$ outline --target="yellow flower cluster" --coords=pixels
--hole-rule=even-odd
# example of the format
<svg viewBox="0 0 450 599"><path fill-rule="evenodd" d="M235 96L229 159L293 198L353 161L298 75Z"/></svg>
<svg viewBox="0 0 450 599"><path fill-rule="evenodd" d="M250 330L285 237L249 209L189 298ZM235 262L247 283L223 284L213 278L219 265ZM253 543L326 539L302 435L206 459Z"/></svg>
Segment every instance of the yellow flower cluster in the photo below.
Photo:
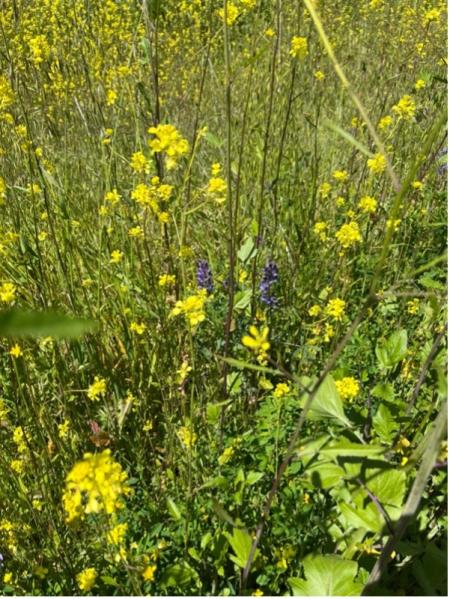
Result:
<svg viewBox="0 0 450 599"><path fill-rule="evenodd" d="M325 309L325 315L330 316L336 320L341 321L343 318L344 313L346 304L345 301L339 298L335 298L329 300Z"/></svg>
<svg viewBox="0 0 450 599"><path fill-rule="evenodd" d="M384 155L380 153L376 153L373 157L367 160L367 165L370 171L374 174L378 174L383 173L385 169L387 164L386 159Z"/></svg>
<svg viewBox="0 0 450 599"><path fill-rule="evenodd" d="M190 148L187 140L183 138L176 128L172 125L168 124L159 124L158 126L149 128L147 132L155 136L147 142L154 153L162 153L166 154L166 165L169 170L176 166L178 158L186 154Z"/></svg>
<svg viewBox="0 0 450 599"><path fill-rule="evenodd" d="M304 59L308 54L308 43L306 37L294 36L291 41L291 48L289 53L292 57L297 58Z"/></svg>
<svg viewBox="0 0 450 599"><path fill-rule="evenodd" d="M177 431L177 435L181 443L186 447L191 448L195 443L197 439L197 435L192 429L185 426L181 426Z"/></svg>
<svg viewBox="0 0 450 599"><path fill-rule="evenodd" d="M78 585L81 591L89 592L94 586L97 575L95 568L87 568L79 573L76 577Z"/></svg>
<svg viewBox="0 0 450 599"><path fill-rule="evenodd" d="M0 301L4 303L12 303L15 299L16 293L16 289L15 285L9 282L4 282L0 287Z"/></svg>
<svg viewBox="0 0 450 599"><path fill-rule="evenodd" d="M132 493L127 483L127 475L119 464L112 459L111 452L108 448L99 454L86 453L83 459L75 464L67 476L65 488L63 495L63 503L66 514L66 522L71 522L87 514L105 512L110 515L125 506L120 496Z"/></svg>
<svg viewBox="0 0 450 599"><path fill-rule="evenodd" d="M343 377L342 379L334 381L338 390L340 396L342 400L348 400L352 401L358 394L360 389L358 381L353 377Z"/></svg>
<svg viewBox="0 0 450 599"><path fill-rule="evenodd" d="M89 399L94 400L98 400L100 396L104 395L106 392L106 380L102 378L96 376L93 383L89 387L87 393Z"/></svg>
<svg viewBox="0 0 450 599"><path fill-rule="evenodd" d="M254 352L257 356L258 361L262 364L266 363L268 357L267 352L270 347L270 342L268 341L269 333L269 329L266 325L260 332L255 325L251 325L249 328L250 335L246 335L242 337L242 344Z"/></svg>
<svg viewBox="0 0 450 599"><path fill-rule="evenodd" d="M360 200L358 206L362 211L368 213L372 213L376 212L377 206L377 201L374 197L370 196L363 196Z"/></svg>
<svg viewBox="0 0 450 599"><path fill-rule="evenodd" d="M399 101L399 102L392 107L392 111L400 118L408 121L413 119L416 110L416 106L413 98L409 95L404 95Z"/></svg>
<svg viewBox="0 0 450 599"><path fill-rule="evenodd" d="M338 240L345 250L346 249L354 245L362 240L361 234L357 222L352 221L341 226L341 228L337 231L335 235Z"/></svg>
<svg viewBox="0 0 450 599"><path fill-rule="evenodd" d="M176 316L180 314L184 314L191 328L193 328L205 320L205 305L207 298L207 293L205 289L200 289L197 294L189 296L184 300L177 301L174 308L170 311L170 316Z"/></svg>

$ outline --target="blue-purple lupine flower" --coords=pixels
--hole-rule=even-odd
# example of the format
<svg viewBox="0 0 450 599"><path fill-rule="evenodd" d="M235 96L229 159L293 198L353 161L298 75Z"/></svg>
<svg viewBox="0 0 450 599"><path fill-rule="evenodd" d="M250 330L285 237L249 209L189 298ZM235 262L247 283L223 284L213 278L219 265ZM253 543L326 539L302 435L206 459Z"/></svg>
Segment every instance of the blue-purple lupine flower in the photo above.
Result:
<svg viewBox="0 0 450 599"><path fill-rule="evenodd" d="M208 260L198 260L197 265L197 284L200 289L205 289L208 293L212 293L214 288L212 272L207 261Z"/></svg>
<svg viewBox="0 0 450 599"><path fill-rule="evenodd" d="M278 279L278 267L274 261L268 261L265 266L263 270L263 276L259 288L261 296L261 301L271 308L274 308L278 306L278 299L272 294L271 289L273 285L277 283Z"/></svg>

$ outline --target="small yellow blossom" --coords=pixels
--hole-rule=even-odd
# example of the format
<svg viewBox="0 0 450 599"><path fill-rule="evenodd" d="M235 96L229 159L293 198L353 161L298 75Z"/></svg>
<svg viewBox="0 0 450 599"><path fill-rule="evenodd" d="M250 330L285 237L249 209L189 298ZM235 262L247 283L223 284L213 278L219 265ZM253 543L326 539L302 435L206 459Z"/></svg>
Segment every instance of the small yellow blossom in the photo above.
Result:
<svg viewBox="0 0 450 599"><path fill-rule="evenodd" d="M419 298L414 298L414 299L407 302L407 311L409 314L413 314L413 315L418 313L420 306L420 302Z"/></svg>
<svg viewBox="0 0 450 599"><path fill-rule="evenodd" d="M15 344L10 350L9 352L12 357L17 358L23 355L23 352L21 348L18 344Z"/></svg>
<svg viewBox="0 0 450 599"><path fill-rule="evenodd" d="M142 575L145 581L150 582L154 580L157 567L156 565L152 564L153 565L148 565L143 572Z"/></svg>
<svg viewBox="0 0 450 599"><path fill-rule="evenodd" d="M382 117L378 123L378 128L383 131L384 130L393 125L393 118L389 115L386 116Z"/></svg>
<svg viewBox="0 0 450 599"><path fill-rule="evenodd" d="M128 527L128 523L122 523L117 525L107 532L107 540L108 544L115 545L120 545L123 541L127 532Z"/></svg>
<svg viewBox="0 0 450 599"><path fill-rule="evenodd" d="M133 321L130 325L130 330L138 335L142 335L146 330L147 328L145 324L143 323L138 323Z"/></svg>
<svg viewBox="0 0 450 599"><path fill-rule="evenodd" d="M4 282L0 287L0 301L4 302L5 303L11 303L15 300L16 288L14 284L8 282Z"/></svg>
<svg viewBox="0 0 450 599"><path fill-rule="evenodd" d="M409 95L404 95L397 104L392 107L392 111L400 118L408 121L412 119L415 114L416 106L413 98Z"/></svg>
<svg viewBox="0 0 450 599"><path fill-rule="evenodd" d="M186 426L182 426L177 430L177 435L179 439L183 445L189 448L193 447L197 439L196 433Z"/></svg>
<svg viewBox="0 0 450 599"><path fill-rule="evenodd" d="M104 198L106 202L108 202L112 204L115 204L121 200L121 196L115 187L114 189L106 193Z"/></svg>
<svg viewBox="0 0 450 599"><path fill-rule="evenodd" d="M62 423L58 425L58 435L61 439L65 439L67 437L69 430L70 424L69 420L65 419Z"/></svg>
<svg viewBox="0 0 450 599"><path fill-rule="evenodd" d="M333 178L337 181L340 182L344 182L348 180L349 176L348 172L345 170L335 170L332 174Z"/></svg>
<svg viewBox="0 0 450 599"><path fill-rule="evenodd" d="M158 282L159 286L164 287L174 285L176 281L176 279L175 275L165 274L161 275L160 274L159 280Z"/></svg>
<svg viewBox="0 0 450 599"><path fill-rule="evenodd" d="M374 174L378 174L383 173L385 169L387 164L386 159L384 155L380 153L376 153L373 157L367 160L367 165L370 171Z"/></svg>
<svg viewBox="0 0 450 599"><path fill-rule="evenodd" d="M166 167L170 170L176 166L178 158L187 153L189 149L188 141L182 137L178 131L173 125L167 124L159 124L158 126L149 128L147 132L154 136L148 142L150 147L154 153L162 153L166 154Z"/></svg>
<svg viewBox="0 0 450 599"><path fill-rule="evenodd" d="M359 393L359 384L357 380L353 377L346 377L335 381L336 386L338 390L340 398L343 400L348 400L352 401Z"/></svg>
<svg viewBox="0 0 450 599"><path fill-rule="evenodd" d="M123 258L124 255L122 251L118 250L114 250L111 254L110 263L115 264L120 263Z"/></svg>
<svg viewBox="0 0 450 599"><path fill-rule="evenodd" d="M360 200L358 204L358 207L364 212L368 213L372 213L376 212L377 206L377 201L374 197L370 196L363 196Z"/></svg>
<svg viewBox="0 0 450 599"><path fill-rule="evenodd" d="M415 84L415 90L419 91L419 90L423 89L426 85L426 84L425 80L421 79L418 79Z"/></svg>
<svg viewBox="0 0 450 599"><path fill-rule="evenodd" d="M424 185L422 181L416 180L414 181L413 181L411 185L412 185L413 189L418 190L422 190Z"/></svg>
<svg viewBox="0 0 450 599"><path fill-rule="evenodd" d="M107 384L105 378L100 378L96 376L93 382L88 389L87 396L88 394L89 399L94 400L98 400L99 396L103 396L106 392Z"/></svg>
<svg viewBox="0 0 450 599"><path fill-rule="evenodd" d="M329 182L325 182L321 184L318 189L319 194L322 199L326 198L330 192L332 188L331 184L327 183Z"/></svg>
<svg viewBox="0 0 450 599"><path fill-rule="evenodd" d="M313 229L314 234L318 236L321 241L326 241L328 237L327 236L327 231L328 225L327 223L323 221L318 221L320 222L315 223Z"/></svg>
<svg viewBox="0 0 450 599"><path fill-rule="evenodd" d="M180 369L177 370L178 377L177 380L178 384L182 384L187 378L189 374L192 370L192 368L185 359L181 365Z"/></svg>
<svg viewBox="0 0 450 599"><path fill-rule="evenodd" d="M357 222L352 221L348 223L343 225L342 225L340 229L336 232L335 236L343 247L346 249L362 241L362 237Z"/></svg>
<svg viewBox="0 0 450 599"><path fill-rule="evenodd" d="M89 592L93 587L97 576L97 571L93 568L88 568L76 575L77 583L81 591Z"/></svg>
<svg viewBox="0 0 450 599"><path fill-rule="evenodd" d="M325 314L335 319L335 320L342 321L346 305L345 301L339 298L335 298L329 300L325 309Z"/></svg>
<svg viewBox="0 0 450 599"><path fill-rule="evenodd" d="M111 89L107 91L106 98L106 102L108 106L113 105L114 105L117 99L118 95L116 91Z"/></svg>
<svg viewBox="0 0 450 599"><path fill-rule="evenodd" d="M308 311L308 314L312 317L318 316L321 312L321 308L318 304L314 304Z"/></svg>
<svg viewBox="0 0 450 599"><path fill-rule="evenodd" d="M285 396L290 393L291 390L289 386L285 383L278 383L275 388L273 394L275 398L281 398Z"/></svg>
<svg viewBox="0 0 450 599"><path fill-rule="evenodd" d="M258 361L261 363L265 362L267 358L267 352L270 348L270 344L268 340L269 333L269 329L267 326L262 328L261 333L256 326L252 325L249 328L250 335L246 335L242 337L242 344L246 347L250 349L257 354Z"/></svg>
<svg viewBox="0 0 450 599"><path fill-rule="evenodd" d="M317 69L314 74L315 79L319 81L323 80L325 77L324 73L322 71L318 70Z"/></svg>
<svg viewBox="0 0 450 599"><path fill-rule="evenodd" d="M200 289L197 294L189 296L184 300L180 300L176 302L175 307L171 310L170 315L172 317L180 314L184 314L191 328L193 328L205 320L206 316L205 311L205 305L207 298L207 293L205 289Z"/></svg>
<svg viewBox="0 0 450 599"><path fill-rule="evenodd" d="M131 157L130 164L132 170L138 173L148 173L149 169L149 163L146 157L141 151L138 151L133 153Z"/></svg>
<svg viewBox="0 0 450 599"><path fill-rule="evenodd" d="M399 228L401 221L401 219L387 219L386 224L387 231L388 230L392 229L395 232L397 232Z"/></svg>
<svg viewBox="0 0 450 599"><path fill-rule="evenodd" d="M141 238L145 235L141 226L135 226L137 227L133 227L128 230L128 236L134 238Z"/></svg>
<svg viewBox="0 0 450 599"><path fill-rule="evenodd" d="M291 41L291 48L289 53L292 57L297 58L304 59L308 54L308 43L305 37L294 36Z"/></svg>

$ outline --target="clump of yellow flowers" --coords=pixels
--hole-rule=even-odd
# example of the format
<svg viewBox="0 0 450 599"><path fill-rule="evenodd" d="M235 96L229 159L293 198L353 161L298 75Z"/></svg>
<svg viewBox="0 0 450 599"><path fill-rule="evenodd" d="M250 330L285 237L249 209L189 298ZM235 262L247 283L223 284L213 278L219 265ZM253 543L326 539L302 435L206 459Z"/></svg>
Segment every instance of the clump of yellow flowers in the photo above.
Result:
<svg viewBox="0 0 450 599"><path fill-rule="evenodd" d="M189 149L189 145L187 140L183 138L176 128L172 125L168 124L159 124L158 126L149 128L147 132L155 136L147 142L154 153L166 153L166 167L170 170L176 166L178 158L187 153Z"/></svg>
<svg viewBox="0 0 450 599"><path fill-rule="evenodd" d="M334 381L338 390L340 396L342 400L348 400L352 401L359 393L359 384L357 380L353 377L343 377L342 379Z"/></svg>
<svg viewBox="0 0 450 599"><path fill-rule="evenodd" d="M127 475L119 463L113 460L110 449L106 449L100 454L86 453L81 461L76 463L66 477L65 489L63 495L63 503L66 514L66 521L70 523L86 514L104 512L109 515L124 507L122 495L129 495L132 491L127 482Z"/></svg>
<svg viewBox="0 0 450 599"><path fill-rule="evenodd" d="M291 48L289 53L292 57L297 58L304 59L308 54L308 43L306 37L294 36L291 41Z"/></svg>
<svg viewBox="0 0 450 599"><path fill-rule="evenodd" d="M244 335L242 338L242 344L252 350L257 355L257 359L259 363L263 364L267 362L268 355L267 352L270 347L270 342L268 341L269 331L269 327L265 326L260 332L255 325L251 325L249 328L250 335Z"/></svg>
<svg viewBox="0 0 450 599"><path fill-rule="evenodd" d="M170 311L170 316L176 316L180 314L184 314L191 328L194 328L204 320L206 316L204 307L207 299L207 291L204 289L200 289L197 294L189 296L184 300L177 301L174 308Z"/></svg>

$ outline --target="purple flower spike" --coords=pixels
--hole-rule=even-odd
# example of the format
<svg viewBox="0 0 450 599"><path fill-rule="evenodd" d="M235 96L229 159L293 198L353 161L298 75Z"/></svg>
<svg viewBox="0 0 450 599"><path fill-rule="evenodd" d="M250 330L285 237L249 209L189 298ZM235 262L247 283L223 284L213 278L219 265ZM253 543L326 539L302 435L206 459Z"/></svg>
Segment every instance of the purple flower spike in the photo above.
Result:
<svg viewBox="0 0 450 599"><path fill-rule="evenodd" d="M261 296L261 301L269 307L274 308L278 306L278 300L271 292L271 287L278 282L278 267L274 261L268 261L265 266L263 270L263 276L259 288Z"/></svg>
<svg viewBox="0 0 450 599"><path fill-rule="evenodd" d="M198 260L197 265L197 284L200 289L205 289L208 293L212 293L214 288L212 272L207 261L205 260Z"/></svg>

